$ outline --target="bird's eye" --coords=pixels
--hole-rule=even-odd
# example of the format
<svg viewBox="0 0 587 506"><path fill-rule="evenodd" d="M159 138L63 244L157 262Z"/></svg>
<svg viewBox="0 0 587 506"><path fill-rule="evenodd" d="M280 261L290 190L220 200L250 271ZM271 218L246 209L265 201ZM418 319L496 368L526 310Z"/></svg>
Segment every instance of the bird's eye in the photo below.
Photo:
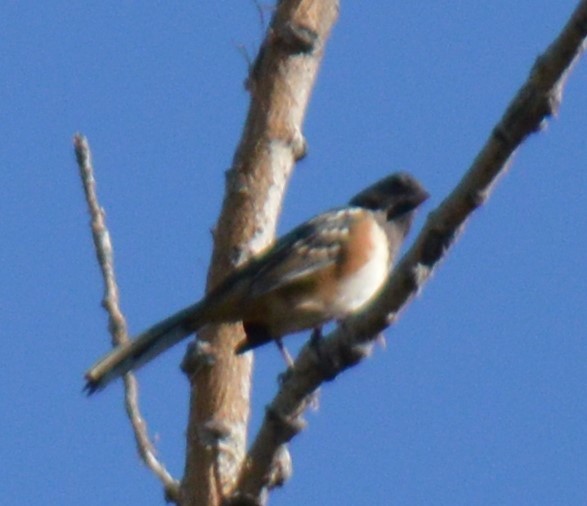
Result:
<svg viewBox="0 0 587 506"><path fill-rule="evenodd" d="M387 211L387 219L390 220L408 212L412 210L414 207L407 202L400 202L390 207Z"/></svg>

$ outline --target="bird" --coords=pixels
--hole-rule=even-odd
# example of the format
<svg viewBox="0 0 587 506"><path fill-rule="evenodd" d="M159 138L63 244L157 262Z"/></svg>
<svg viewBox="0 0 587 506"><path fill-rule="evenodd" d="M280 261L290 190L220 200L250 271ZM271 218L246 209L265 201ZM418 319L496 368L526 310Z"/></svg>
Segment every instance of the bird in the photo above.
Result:
<svg viewBox="0 0 587 506"><path fill-rule="evenodd" d="M102 389L113 380L141 367L162 353L208 324L243 322L246 338L235 345L235 354L241 354L274 340L282 348L282 338L289 334L311 329L318 330L330 320L341 320L362 308L377 295L388 277L396 255L410 229L416 208L430 196L412 175L400 171L387 176L352 197L347 206L336 208L318 215L295 228L267 248L238 267L198 302L187 307L154 325L134 339L117 346L85 373L85 390L90 394Z"/></svg>

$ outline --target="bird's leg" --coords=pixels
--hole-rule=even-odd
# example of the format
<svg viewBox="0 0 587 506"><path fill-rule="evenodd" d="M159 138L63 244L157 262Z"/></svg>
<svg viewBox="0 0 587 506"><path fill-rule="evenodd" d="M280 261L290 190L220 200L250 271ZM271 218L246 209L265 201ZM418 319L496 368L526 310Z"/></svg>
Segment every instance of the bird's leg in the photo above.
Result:
<svg viewBox="0 0 587 506"><path fill-rule="evenodd" d="M321 326L315 327L312 331L310 339L310 346L314 351L317 357L319 362L322 363L322 341L323 335ZM319 388L310 394L308 403L309 407L315 411L319 410L320 402L320 390Z"/></svg>
<svg viewBox="0 0 587 506"><path fill-rule="evenodd" d="M287 349L284 345L281 338L276 338L275 341L278 348L287 366L286 370L278 375L278 383L281 387L289 378L293 374L294 361Z"/></svg>
<svg viewBox="0 0 587 506"><path fill-rule="evenodd" d="M322 327L315 327L312 332L309 343L310 347L314 352L320 367L324 367L324 356L322 348L323 344L323 336Z"/></svg>
<svg viewBox="0 0 587 506"><path fill-rule="evenodd" d="M323 351L324 342L322 336L322 327L318 327L313 330L310 340L309 346L314 352L317 364L321 370L324 380L329 381L333 380L337 376L335 364L332 361L332 357Z"/></svg>
<svg viewBox="0 0 587 506"><path fill-rule="evenodd" d="M288 371L289 370L293 369L294 361L290 354L284 345L282 339L280 338L276 338L275 341L282 356L287 366Z"/></svg>
<svg viewBox="0 0 587 506"><path fill-rule="evenodd" d="M322 331L322 327L315 327L312 331L310 339L310 342L311 346L315 348L317 353L318 353L318 349L320 346L323 335Z"/></svg>

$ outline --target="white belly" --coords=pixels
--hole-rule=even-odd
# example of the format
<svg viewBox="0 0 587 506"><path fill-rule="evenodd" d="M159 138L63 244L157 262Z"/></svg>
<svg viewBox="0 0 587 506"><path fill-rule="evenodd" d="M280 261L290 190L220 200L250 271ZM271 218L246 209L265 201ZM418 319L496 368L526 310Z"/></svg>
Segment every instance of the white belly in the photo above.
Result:
<svg viewBox="0 0 587 506"><path fill-rule="evenodd" d="M383 230L377 225L373 224L376 234L381 235L374 242L376 250L372 252L370 261L362 267L350 277L340 284L338 292L333 302L333 312L340 318L358 310L373 298L379 291L387 279L389 268L389 251L387 238Z"/></svg>

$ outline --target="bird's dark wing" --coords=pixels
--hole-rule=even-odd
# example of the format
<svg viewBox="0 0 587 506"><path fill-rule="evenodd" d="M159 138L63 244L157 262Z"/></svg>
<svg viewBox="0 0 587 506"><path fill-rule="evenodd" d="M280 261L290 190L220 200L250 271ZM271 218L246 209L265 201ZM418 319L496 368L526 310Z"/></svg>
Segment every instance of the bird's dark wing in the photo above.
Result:
<svg viewBox="0 0 587 506"><path fill-rule="evenodd" d="M256 296L264 295L269 292L300 281L323 269L333 265L340 254L344 242L348 236L349 229L358 212L358 208L344 208L323 213L296 228L276 242L274 246L256 260L256 274L251 286L251 295Z"/></svg>

